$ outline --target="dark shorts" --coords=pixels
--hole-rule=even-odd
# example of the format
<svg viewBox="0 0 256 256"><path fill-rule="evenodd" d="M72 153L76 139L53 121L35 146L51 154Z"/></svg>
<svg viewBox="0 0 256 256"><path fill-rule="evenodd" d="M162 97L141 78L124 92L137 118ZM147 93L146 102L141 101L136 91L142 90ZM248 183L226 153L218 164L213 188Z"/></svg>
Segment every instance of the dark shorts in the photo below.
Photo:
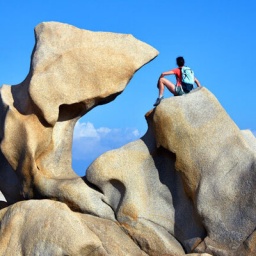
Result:
<svg viewBox="0 0 256 256"><path fill-rule="evenodd" d="M175 96L180 96L184 94L186 93L184 92L182 87L180 86L175 86Z"/></svg>
<svg viewBox="0 0 256 256"><path fill-rule="evenodd" d="M176 92L175 96L181 96L181 95L189 93L193 88L193 85L185 84L186 85L179 86L175 86L175 94Z"/></svg>

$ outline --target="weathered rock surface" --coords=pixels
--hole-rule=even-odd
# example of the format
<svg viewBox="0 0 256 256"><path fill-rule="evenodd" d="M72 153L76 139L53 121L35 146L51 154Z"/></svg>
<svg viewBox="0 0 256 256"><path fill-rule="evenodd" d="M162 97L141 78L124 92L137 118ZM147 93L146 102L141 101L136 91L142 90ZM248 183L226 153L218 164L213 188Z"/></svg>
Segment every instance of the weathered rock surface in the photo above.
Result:
<svg viewBox="0 0 256 256"><path fill-rule="evenodd" d="M255 194L256 182L256 152L249 144L235 124L220 105L216 98L204 88L200 90L192 93L185 97L171 99L171 105L166 100L156 110L154 116L155 132L157 143L171 152L175 153L176 157L175 167L182 175L185 190L188 197L192 199L197 210L207 231L207 239L205 239L207 250L217 253L218 251L227 252L234 255L243 255L247 253L247 247L248 237L254 232L256 223L255 211L256 209L256 198ZM167 108L172 109L172 115L168 118ZM218 247L212 251L210 247ZM200 104L192 104L196 102ZM192 108L189 106L196 106Z"/></svg>
<svg viewBox="0 0 256 256"><path fill-rule="evenodd" d="M254 136L247 131L241 132L216 99L206 88L200 88L183 97L176 97L164 100L156 109L147 114L149 129L147 133L141 140L128 144L120 149L108 152L99 157L87 170L87 177L89 181L97 185L109 199L109 203L116 212L117 220L135 237L142 232L137 230L143 229L137 223L143 223L146 227L155 226L148 232L152 238L156 233L164 242L167 234L173 236L181 243L187 252L194 251L202 252L206 251L218 255L246 255L250 253L256 253L251 244L249 236L253 235L256 223L255 214L255 168L256 154L254 147L256 141ZM173 246L158 242L158 250L164 253L165 249ZM172 239L168 236L167 240L171 245ZM153 246L155 238L148 242Z"/></svg>
<svg viewBox="0 0 256 256"><path fill-rule="evenodd" d="M74 125L79 118L98 105L109 102L122 92L136 70L154 58L158 53L154 48L128 35L94 32L79 29L66 24L52 22L39 24L35 29L36 43L32 56L30 72L27 77L21 84L13 86L3 85L0 89L0 210L0 255L131 255L172 256L193 255L239 256L256 255L255 236L256 219L255 215L256 201L255 193L256 181L256 139L250 131L240 131L213 95L205 88L197 89L186 95L163 100L160 105L146 114L148 130L142 138L115 150L110 151L102 155L92 163L83 179L76 175L71 168L71 146Z"/></svg>
<svg viewBox="0 0 256 256"><path fill-rule="evenodd" d="M129 236L124 233L117 224L112 221L85 214L77 213L70 210L65 204L51 200L29 200L29 201L17 203L1 211L0 247L0 255L12 256L29 255L108 255L119 255L121 256L146 255L132 240Z"/></svg>
<svg viewBox="0 0 256 256"><path fill-rule="evenodd" d="M157 251L159 255L164 255L170 253L177 255L182 255L183 248L176 242L180 240L187 251L191 251L194 247L200 243L205 235L205 230L193 205L191 200L185 194L180 173L175 170L175 155L162 148L157 148L155 143L151 117L148 117L149 129L145 136L140 140L130 143L119 149L107 152L98 158L87 170L87 179L92 183L99 187L108 200L108 204L114 209L118 221L143 248L147 249L147 253L151 255ZM144 245L146 240L147 246Z"/></svg>
<svg viewBox="0 0 256 256"><path fill-rule="evenodd" d="M27 77L21 84L13 86L3 85L0 91L1 96L0 105L0 137L1 141L0 168L3 177L0 183L0 189L3 193L8 203L12 204L23 199L40 198L52 198L65 202L73 209L114 220L113 210L104 201L104 195L89 186L79 177L75 174L71 167L71 151L74 125L79 118L94 107L100 104L104 104L115 99L117 95L121 93L135 72L142 66L157 56L158 52L152 47L136 39L130 35L85 31L69 25L55 22L40 23L35 30L36 44L32 55L30 72Z"/></svg>

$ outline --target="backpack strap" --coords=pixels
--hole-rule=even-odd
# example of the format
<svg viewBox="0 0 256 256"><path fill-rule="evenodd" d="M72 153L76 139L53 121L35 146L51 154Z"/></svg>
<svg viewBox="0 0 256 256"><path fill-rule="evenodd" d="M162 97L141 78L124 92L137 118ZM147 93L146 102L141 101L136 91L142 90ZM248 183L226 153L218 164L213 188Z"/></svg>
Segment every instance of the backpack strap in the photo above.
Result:
<svg viewBox="0 0 256 256"><path fill-rule="evenodd" d="M182 71L182 67L179 67L180 71L180 85L182 88L182 82L183 78Z"/></svg>

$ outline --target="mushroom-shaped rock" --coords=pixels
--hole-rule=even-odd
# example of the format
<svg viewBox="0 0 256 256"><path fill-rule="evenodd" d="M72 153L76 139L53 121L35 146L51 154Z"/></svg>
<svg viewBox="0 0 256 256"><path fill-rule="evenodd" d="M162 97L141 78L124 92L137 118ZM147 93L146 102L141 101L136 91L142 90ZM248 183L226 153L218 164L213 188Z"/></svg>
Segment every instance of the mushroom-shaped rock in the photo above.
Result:
<svg viewBox="0 0 256 256"><path fill-rule="evenodd" d="M0 190L4 195L8 204L24 199L37 198L53 198L67 203L72 209L115 220L112 209L104 201L104 195L99 191L94 189L75 174L71 167L71 151L74 125L79 118L94 107L111 101L123 91L135 72L145 64L157 56L158 51L149 45L138 40L131 35L102 32L95 32L79 29L71 25L55 22L46 22L38 25L35 29L36 43L32 54L30 70L28 75L22 83L13 86L3 85L0 89L0 171L2 175L0 185Z"/></svg>

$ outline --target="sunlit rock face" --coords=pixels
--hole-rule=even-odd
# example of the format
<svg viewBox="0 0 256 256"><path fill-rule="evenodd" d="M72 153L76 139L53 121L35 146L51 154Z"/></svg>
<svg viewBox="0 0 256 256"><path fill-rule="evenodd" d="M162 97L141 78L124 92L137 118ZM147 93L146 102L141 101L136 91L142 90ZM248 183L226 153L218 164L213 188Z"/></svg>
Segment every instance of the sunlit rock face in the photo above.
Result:
<svg viewBox="0 0 256 256"><path fill-rule="evenodd" d="M122 231L117 223L103 218L99 218L88 214L83 214L72 211L68 208L66 204L50 200L30 200L23 202L19 202L11 206L0 211L1 220L0 241L0 255L93 255L122 255L120 256L133 255L144 256L148 255L142 251L125 232Z"/></svg>
<svg viewBox="0 0 256 256"><path fill-rule="evenodd" d="M87 171L87 179L97 185L109 199L109 203L116 212L117 219L130 234L143 244L146 236L150 246L154 247L155 236L162 239L158 244L158 250L165 248L175 247L172 237L176 238L182 245L185 251L208 252L214 255L249 255L254 248L252 241L256 222L255 213L255 195L254 190L256 186L255 165L256 158L255 145L256 141L254 136L248 131L241 132L216 99L206 88L201 88L181 97L173 97L162 101L160 105L146 115L149 127L147 134L139 140L131 143L119 149L105 153L92 164Z"/></svg>
<svg viewBox="0 0 256 256"><path fill-rule="evenodd" d="M136 39L131 35L87 31L65 24L54 22L40 23L35 29L36 43L32 54L30 71L23 83L13 86L3 85L1 89L0 113L1 117L0 135L1 137L0 168L4 178L1 182L0 188L9 204L23 199L40 198L53 198L67 203L71 208L108 218L114 219L113 210L104 202L104 195L96 190L92 189L79 177L75 174L71 167L71 151L74 126L77 120L88 111L100 104L104 104L113 100L123 91L135 72L145 64L157 56L158 52L152 47Z"/></svg>
<svg viewBox="0 0 256 256"><path fill-rule="evenodd" d="M256 254L252 241L254 234L256 220L255 213L256 164L255 137L250 133L251 140L248 140L249 135L245 136L227 114L218 101L207 89L201 88L184 97L176 97L165 101L157 108L153 117L155 134L157 144L176 154L175 168L181 175L187 197L191 199L195 210L199 214L201 221L207 232L204 240L198 247L197 251L206 251L218 255L243 255ZM167 109L172 109L171 113L167 114Z"/></svg>
<svg viewBox="0 0 256 256"><path fill-rule="evenodd" d="M125 256L150 255L154 256L211 255L221 256L256 255L255 236L256 139L250 131L240 131L212 93L204 87L197 89L186 95L164 99L160 105L145 114L149 129L143 137L120 148L104 153L90 165L83 179L77 176L71 168L71 149L74 125L79 118L98 105L107 103L113 100L121 93L136 71L157 56L157 50L129 35L82 30L67 24L52 22L38 24L35 30L36 43L32 54L30 72L23 82L15 86L3 85L0 90L0 210L0 255L102 255Z"/></svg>

